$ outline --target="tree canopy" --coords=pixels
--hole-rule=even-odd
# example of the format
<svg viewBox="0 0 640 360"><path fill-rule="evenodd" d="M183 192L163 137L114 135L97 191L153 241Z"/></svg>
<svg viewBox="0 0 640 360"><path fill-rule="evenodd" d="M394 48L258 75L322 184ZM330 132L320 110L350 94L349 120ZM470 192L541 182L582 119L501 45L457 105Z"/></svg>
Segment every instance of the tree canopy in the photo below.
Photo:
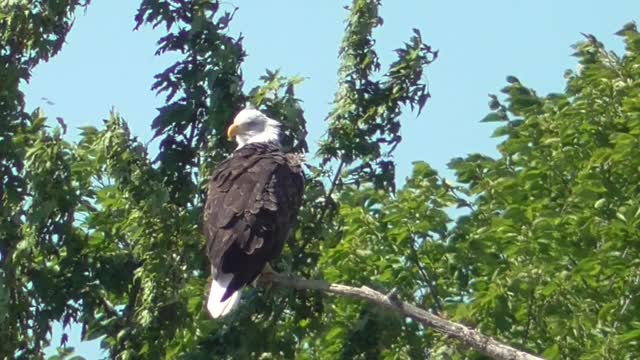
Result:
<svg viewBox="0 0 640 360"><path fill-rule="evenodd" d="M425 162L415 162L413 174L397 188L393 152L401 140L401 124L406 112L421 112L430 96L423 72L438 57L416 29L396 51L396 61L383 69L376 52L373 30L382 25L378 0L354 0L349 9L340 54L339 88L327 118L328 129L316 154L308 154L307 187L298 226L275 268L297 275L394 292L399 298L522 350L548 358L631 359L640 356L640 32L630 23L617 33L626 41L626 53L617 56L590 34L575 47L580 69L567 71L565 92L541 96L511 75L500 95L490 96L489 113L482 121L496 123L499 157L475 154L450 160L457 182L446 180ZM297 358L478 359L484 356L421 324L367 303L287 288L245 290L241 308L225 321L211 321L204 307L209 271L200 224L208 174L233 148L224 135L232 116L248 102L284 123L287 149L307 152L305 113L294 91L301 80L270 70L245 94L241 69L244 58L243 39L227 34L234 12L223 11L215 0L142 0L135 20L137 25L165 28L156 54L176 53L181 58L155 77L154 89L167 98L150 125L160 145L157 157L151 158L145 144L132 135L125 119L113 111L101 128L83 127L78 142L65 139L65 121L52 122L39 110L28 113L21 88L35 66L60 52L77 10L88 5L88 1L24 0L0 4L0 358L41 359L54 321L82 324L83 339L98 339L112 359ZM64 336L58 359L69 356Z"/></svg>

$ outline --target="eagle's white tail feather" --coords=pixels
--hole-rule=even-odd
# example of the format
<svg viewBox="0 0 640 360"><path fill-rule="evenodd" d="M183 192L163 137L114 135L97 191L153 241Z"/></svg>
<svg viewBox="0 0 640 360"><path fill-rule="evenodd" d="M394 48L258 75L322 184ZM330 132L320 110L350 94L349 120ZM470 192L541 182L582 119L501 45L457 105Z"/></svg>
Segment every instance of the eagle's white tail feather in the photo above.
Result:
<svg viewBox="0 0 640 360"><path fill-rule="evenodd" d="M233 277L233 274L220 274L219 279L212 279L207 305L207 309L213 318L218 318L226 315L233 311L239 303L240 297L240 289L232 294L230 297L223 302L220 301Z"/></svg>

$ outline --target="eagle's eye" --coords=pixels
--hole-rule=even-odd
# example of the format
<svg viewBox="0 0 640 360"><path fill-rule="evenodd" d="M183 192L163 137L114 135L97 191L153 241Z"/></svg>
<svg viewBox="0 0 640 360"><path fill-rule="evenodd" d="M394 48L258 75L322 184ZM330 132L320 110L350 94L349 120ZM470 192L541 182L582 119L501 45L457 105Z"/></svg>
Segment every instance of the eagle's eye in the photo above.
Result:
<svg viewBox="0 0 640 360"><path fill-rule="evenodd" d="M253 118L249 120L248 120L245 125L248 129L257 131L261 131L263 129L264 125L264 123L257 118Z"/></svg>

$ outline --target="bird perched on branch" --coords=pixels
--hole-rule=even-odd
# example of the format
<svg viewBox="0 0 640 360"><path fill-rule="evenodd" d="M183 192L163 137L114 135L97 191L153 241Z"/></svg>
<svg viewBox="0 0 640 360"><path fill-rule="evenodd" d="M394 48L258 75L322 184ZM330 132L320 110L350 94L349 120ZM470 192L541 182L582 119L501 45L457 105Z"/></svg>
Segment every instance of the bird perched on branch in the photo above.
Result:
<svg viewBox="0 0 640 360"><path fill-rule="evenodd" d="M238 145L233 154L216 168L211 176L204 213L204 229L207 240L207 254L211 262L212 278L207 307L212 317L216 318L227 315L238 305L242 288L254 281L271 261L279 256L286 240L294 226L302 201L304 186L304 177L302 169L302 158L299 154L285 153L281 150L280 135L280 123L253 109L244 109L238 113L228 131L229 140L235 139Z"/></svg>

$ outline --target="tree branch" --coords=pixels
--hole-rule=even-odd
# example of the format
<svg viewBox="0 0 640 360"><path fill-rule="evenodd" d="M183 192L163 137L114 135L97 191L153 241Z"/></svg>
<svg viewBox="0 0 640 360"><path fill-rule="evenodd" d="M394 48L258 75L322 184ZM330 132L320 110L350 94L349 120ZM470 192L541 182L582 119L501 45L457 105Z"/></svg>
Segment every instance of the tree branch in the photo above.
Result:
<svg viewBox="0 0 640 360"><path fill-rule="evenodd" d="M439 332L447 335L494 359L505 360L541 360L543 359L513 348L466 326L444 319L408 303L402 301L393 296L388 296L364 286L358 288L339 284L332 284L322 280L312 280L296 277L286 274L280 274L272 272L263 273L258 283L263 286L274 284L278 286L292 288L300 290L315 290L334 295L359 299L383 307L411 318Z"/></svg>
<svg viewBox="0 0 640 360"><path fill-rule="evenodd" d="M322 224L330 206L330 202L333 201L331 197L336 187L341 174L343 169L346 164L344 160L341 160L337 169L332 179L331 184L329 190L325 196L325 203L321 211L316 224ZM301 253L302 254L308 245L312 238L310 237L305 237L301 245L297 249L294 253L293 258L295 262Z"/></svg>
<svg viewBox="0 0 640 360"><path fill-rule="evenodd" d="M413 239L410 240L410 245L412 252L414 262L418 269L424 281L429 289L430 294L434 301L437 311L436 313L439 313L443 311L443 305L440 298L437 288L437 277L434 272L434 277L433 282L430 278L427 272L422 264L421 264L417 250L414 244ZM425 238L423 241L427 241Z"/></svg>

